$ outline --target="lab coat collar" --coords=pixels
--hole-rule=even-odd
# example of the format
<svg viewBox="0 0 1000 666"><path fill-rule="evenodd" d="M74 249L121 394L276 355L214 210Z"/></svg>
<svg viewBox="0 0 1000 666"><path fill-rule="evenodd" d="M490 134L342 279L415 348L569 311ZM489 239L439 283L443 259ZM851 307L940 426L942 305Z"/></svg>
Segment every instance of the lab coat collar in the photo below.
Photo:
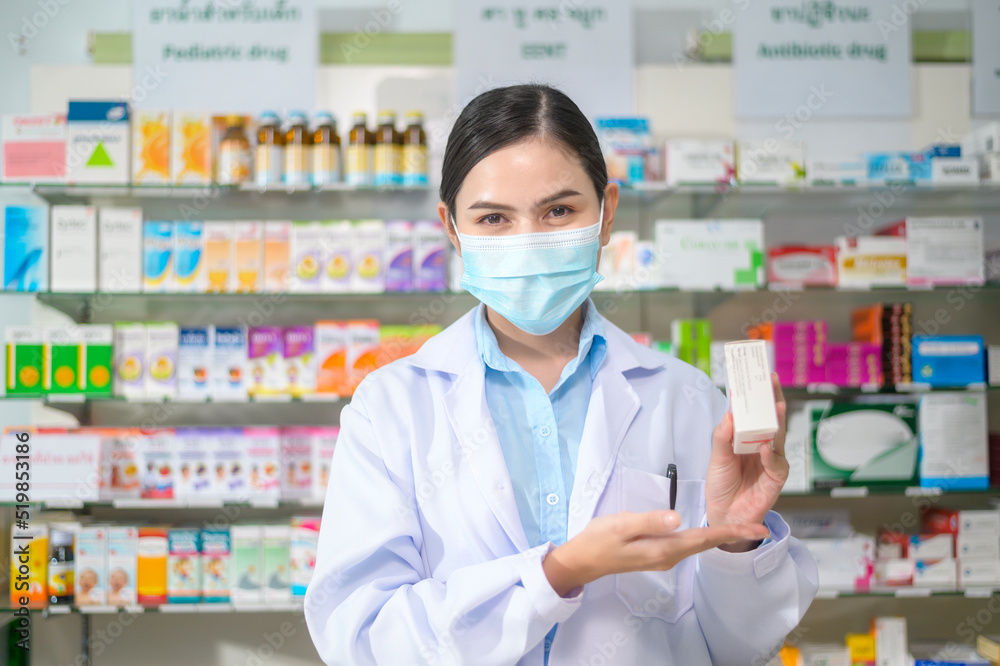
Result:
<svg viewBox="0 0 1000 666"><path fill-rule="evenodd" d="M479 355L475 330L475 321L478 305L446 329L426 342L418 352L406 358L410 365L430 371L435 371L458 375L468 369L477 369L482 372L482 361ZM629 335L605 319L594 309L594 314L601 318L607 347L606 356L602 365L621 373L640 368L649 370L661 367L666 363L666 358L661 354L634 342Z"/></svg>

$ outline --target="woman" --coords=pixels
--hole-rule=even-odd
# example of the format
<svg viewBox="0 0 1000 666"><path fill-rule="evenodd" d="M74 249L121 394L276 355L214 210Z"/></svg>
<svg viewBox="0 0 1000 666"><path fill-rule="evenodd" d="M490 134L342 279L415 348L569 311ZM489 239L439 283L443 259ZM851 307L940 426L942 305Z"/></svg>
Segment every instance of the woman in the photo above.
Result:
<svg viewBox="0 0 1000 666"><path fill-rule="evenodd" d="M368 376L343 412L322 524L316 570L306 596L306 617L313 640L327 664L640 665L765 664L805 612L816 590L816 565L771 508L788 474L782 427L773 445L752 456L734 456L725 398L697 369L637 344L598 314L588 295L596 282L598 254L609 238L618 199L592 126L568 97L552 88L532 85L495 89L472 100L456 121L446 148L438 212L465 267L462 284L483 303L411 355ZM669 510L669 464L677 467L676 511ZM775 380L779 423L786 408Z"/></svg>

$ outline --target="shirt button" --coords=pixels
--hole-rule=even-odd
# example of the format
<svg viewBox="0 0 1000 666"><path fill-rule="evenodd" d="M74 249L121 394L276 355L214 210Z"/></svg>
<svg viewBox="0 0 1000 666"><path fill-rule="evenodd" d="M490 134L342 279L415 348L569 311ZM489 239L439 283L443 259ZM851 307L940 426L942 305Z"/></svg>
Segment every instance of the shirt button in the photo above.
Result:
<svg viewBox="0 0 1000 666"><path fill-rule="evenodd" d="M549 505L556 505L559 501L559 497L556 493L551 493L547 495L546 500Z"/></svg>
<svg viewBox="0 0 1000 666"><path fill-rule="evenodd" d="M551 430L548 426L542 425L539 430L539 434L543 437L547 437L551 434Z"/></svg>

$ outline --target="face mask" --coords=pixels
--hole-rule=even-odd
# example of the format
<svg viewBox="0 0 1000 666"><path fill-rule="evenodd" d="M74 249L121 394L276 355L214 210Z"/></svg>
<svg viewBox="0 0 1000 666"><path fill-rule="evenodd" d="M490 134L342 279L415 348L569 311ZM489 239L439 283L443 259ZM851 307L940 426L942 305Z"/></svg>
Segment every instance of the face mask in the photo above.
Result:
<svg viewBox="0 0 1000 666"><path fill-rule="evenodd" d="M603 217L603 200L597 223L584 228L503 236L480 236L459 234L464 271L460 284L474 296L520 329L533 335L544 335L552 332L570 316L587 298L595 285L603 279L595 270L600 249L600 234Z"/></svg>

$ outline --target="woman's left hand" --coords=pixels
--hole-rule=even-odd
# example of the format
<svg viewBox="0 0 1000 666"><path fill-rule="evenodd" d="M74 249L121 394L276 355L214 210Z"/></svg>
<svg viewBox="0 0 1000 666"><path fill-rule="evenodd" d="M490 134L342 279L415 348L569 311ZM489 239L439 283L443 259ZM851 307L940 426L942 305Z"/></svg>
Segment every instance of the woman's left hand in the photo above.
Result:
<svg viewBox="0 0 1000 666"><path fill-rule="evenodd" d="M733 427L732 416L728 411L713 432L713 446L705 487L708 526L718 526L729 524L761 524L776 500L789 474L789 464L785 457L786 405L777 375L771 373L779 427L772 447L763 443L758 454L735 454L733 450ZM743 552L755 547L757 542L742 542L720 547L732 552Z"/></svg>

